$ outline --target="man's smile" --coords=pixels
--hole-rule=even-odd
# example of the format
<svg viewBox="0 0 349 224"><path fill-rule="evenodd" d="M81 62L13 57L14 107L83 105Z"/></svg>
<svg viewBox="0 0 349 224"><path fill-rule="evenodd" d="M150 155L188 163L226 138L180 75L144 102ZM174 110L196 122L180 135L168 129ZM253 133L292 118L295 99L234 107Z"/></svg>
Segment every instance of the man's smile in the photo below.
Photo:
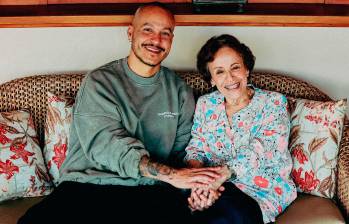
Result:
<svg viewBox="0 0 349 224"><path fill-rule="evenodd" d="M165 49L161 47L157 46L156 46L153 44L142 44L142 48L143 47L147 50L153 53L156 53L157 54L162 52L166 50Z"/></svg>

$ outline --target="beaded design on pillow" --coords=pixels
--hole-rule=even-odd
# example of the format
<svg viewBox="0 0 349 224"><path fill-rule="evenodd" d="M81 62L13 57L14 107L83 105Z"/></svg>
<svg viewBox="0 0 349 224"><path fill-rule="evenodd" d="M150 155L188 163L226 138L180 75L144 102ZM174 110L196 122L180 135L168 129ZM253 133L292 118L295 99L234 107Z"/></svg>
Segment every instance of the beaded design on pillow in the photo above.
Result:
<svg viewBox="0 0 349 224"><path fill-rule="evenodd" d="M45 123L45 139L44 156L47 166L50 175L52 179L54 184L57 185L60 176L59 174L59 170L66 157L68 150L67 151L68 144L69 132L72 119L72 108L74 101L72 98L60 97L48 92L48 100L47 115Z"/></svg>
<svg viewBox="0 0 349 224"><path fill-rule="evenodd" d="M337 166L337 159L340 141L342 133L346 107L346 100L332 101L324 102L301 99L289 99L289 103L291 119L291 131L289 145L290 150L293 160L294 166L292 172L292 176L297 186L298 191L328 198L333 198L336 186Z"/></svg>
<svg viewBox="0 0 349 224"><path fill-rule="evenodd" d="M48 175L39 145L37 136L30 114L25 111L13 111L11 112L1 112L0 115L0 201L22 197L32 197L46 195L52 191L50 179Z"/></svg>

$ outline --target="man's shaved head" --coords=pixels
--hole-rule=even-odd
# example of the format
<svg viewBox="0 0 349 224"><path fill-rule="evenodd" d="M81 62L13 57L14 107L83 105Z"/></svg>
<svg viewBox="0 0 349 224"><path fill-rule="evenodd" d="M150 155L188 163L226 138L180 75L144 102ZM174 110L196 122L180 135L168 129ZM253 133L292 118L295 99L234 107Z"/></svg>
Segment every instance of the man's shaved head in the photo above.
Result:
<svg viewBox="0 0 349 224"><path fill-rule="evenodd" d="M132 22L132 24L133 26L136 21L137 23L138 18L146 11L151 10L155 8L158 8L165 12L169 17L170 18L172 19L173 23L175 23L175 19L173 14L171 10L163 4L159 2L150 2L152 3L148 3L144 4L138 8L134 15Z"/></svg>

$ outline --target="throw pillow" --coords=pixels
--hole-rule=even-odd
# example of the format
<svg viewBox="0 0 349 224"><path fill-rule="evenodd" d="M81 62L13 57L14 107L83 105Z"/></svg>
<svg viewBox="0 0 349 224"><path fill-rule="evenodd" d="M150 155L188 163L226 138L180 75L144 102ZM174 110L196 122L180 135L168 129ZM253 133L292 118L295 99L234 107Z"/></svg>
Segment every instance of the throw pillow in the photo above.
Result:
<svg viewBox="0 0 349 224"><path fill-rule="evenodd" d="M298 191L328 198L333 198L335 192L337 169L337 157L342 133L346 107L346 100L322 102L303 99L289 99L289 103L291 119L291 131L289 144L291 155L293 159L293 165L292 176L297 186Z"/></svg>
<svg viewBox="0 0 349 224"><path fill-rule="evenodd" d="M39 145L37 136L32 119L29 113L25 111L14 111L10 112L1 112L0 115L0 201L22 197L31 197L47 195L51 192L52 188Z"/></svg>
<svg viewBox="0 0 349 224"><path fill-rule="evenodd" d="M47 115L45 125L45 139L44 156L47 166L49 173L54 184L57 185L59 178L59 170L66 157L68 150L67 152L68 141L70 126L72 119L72 107L75 100L72 98L57 96L49 92L48 93L48 100Z"/></svg>

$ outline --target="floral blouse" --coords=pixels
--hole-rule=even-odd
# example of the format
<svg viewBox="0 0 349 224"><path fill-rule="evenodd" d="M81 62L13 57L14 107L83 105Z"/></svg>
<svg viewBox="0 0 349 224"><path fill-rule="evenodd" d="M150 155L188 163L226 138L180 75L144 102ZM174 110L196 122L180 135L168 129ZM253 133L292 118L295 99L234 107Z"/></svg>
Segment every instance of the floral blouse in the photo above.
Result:
<svg viewBox="0 0 349 224"><path fill-rule="evenodd" d="M295 185L290 176L292 165L292 160L288 148L288 142L290 126L289 116L287 110L287 101L286 97L278 93L255 88L255 93L251 101L246 107L235 113L232 117L232 128L229 124L225 108L225 103L224 96L218 91L202 96L198 100L194 117L194 123L192 129L192 138L186 149L187 154L185 158L186 161L193 159L201 161L207 166L215 166L226 164L235 172L236 178L231 181L240 189L245 193L257 201L262 211L264 222L266 223L275 221L275 217L283 211L297 196Z"/></svg>

